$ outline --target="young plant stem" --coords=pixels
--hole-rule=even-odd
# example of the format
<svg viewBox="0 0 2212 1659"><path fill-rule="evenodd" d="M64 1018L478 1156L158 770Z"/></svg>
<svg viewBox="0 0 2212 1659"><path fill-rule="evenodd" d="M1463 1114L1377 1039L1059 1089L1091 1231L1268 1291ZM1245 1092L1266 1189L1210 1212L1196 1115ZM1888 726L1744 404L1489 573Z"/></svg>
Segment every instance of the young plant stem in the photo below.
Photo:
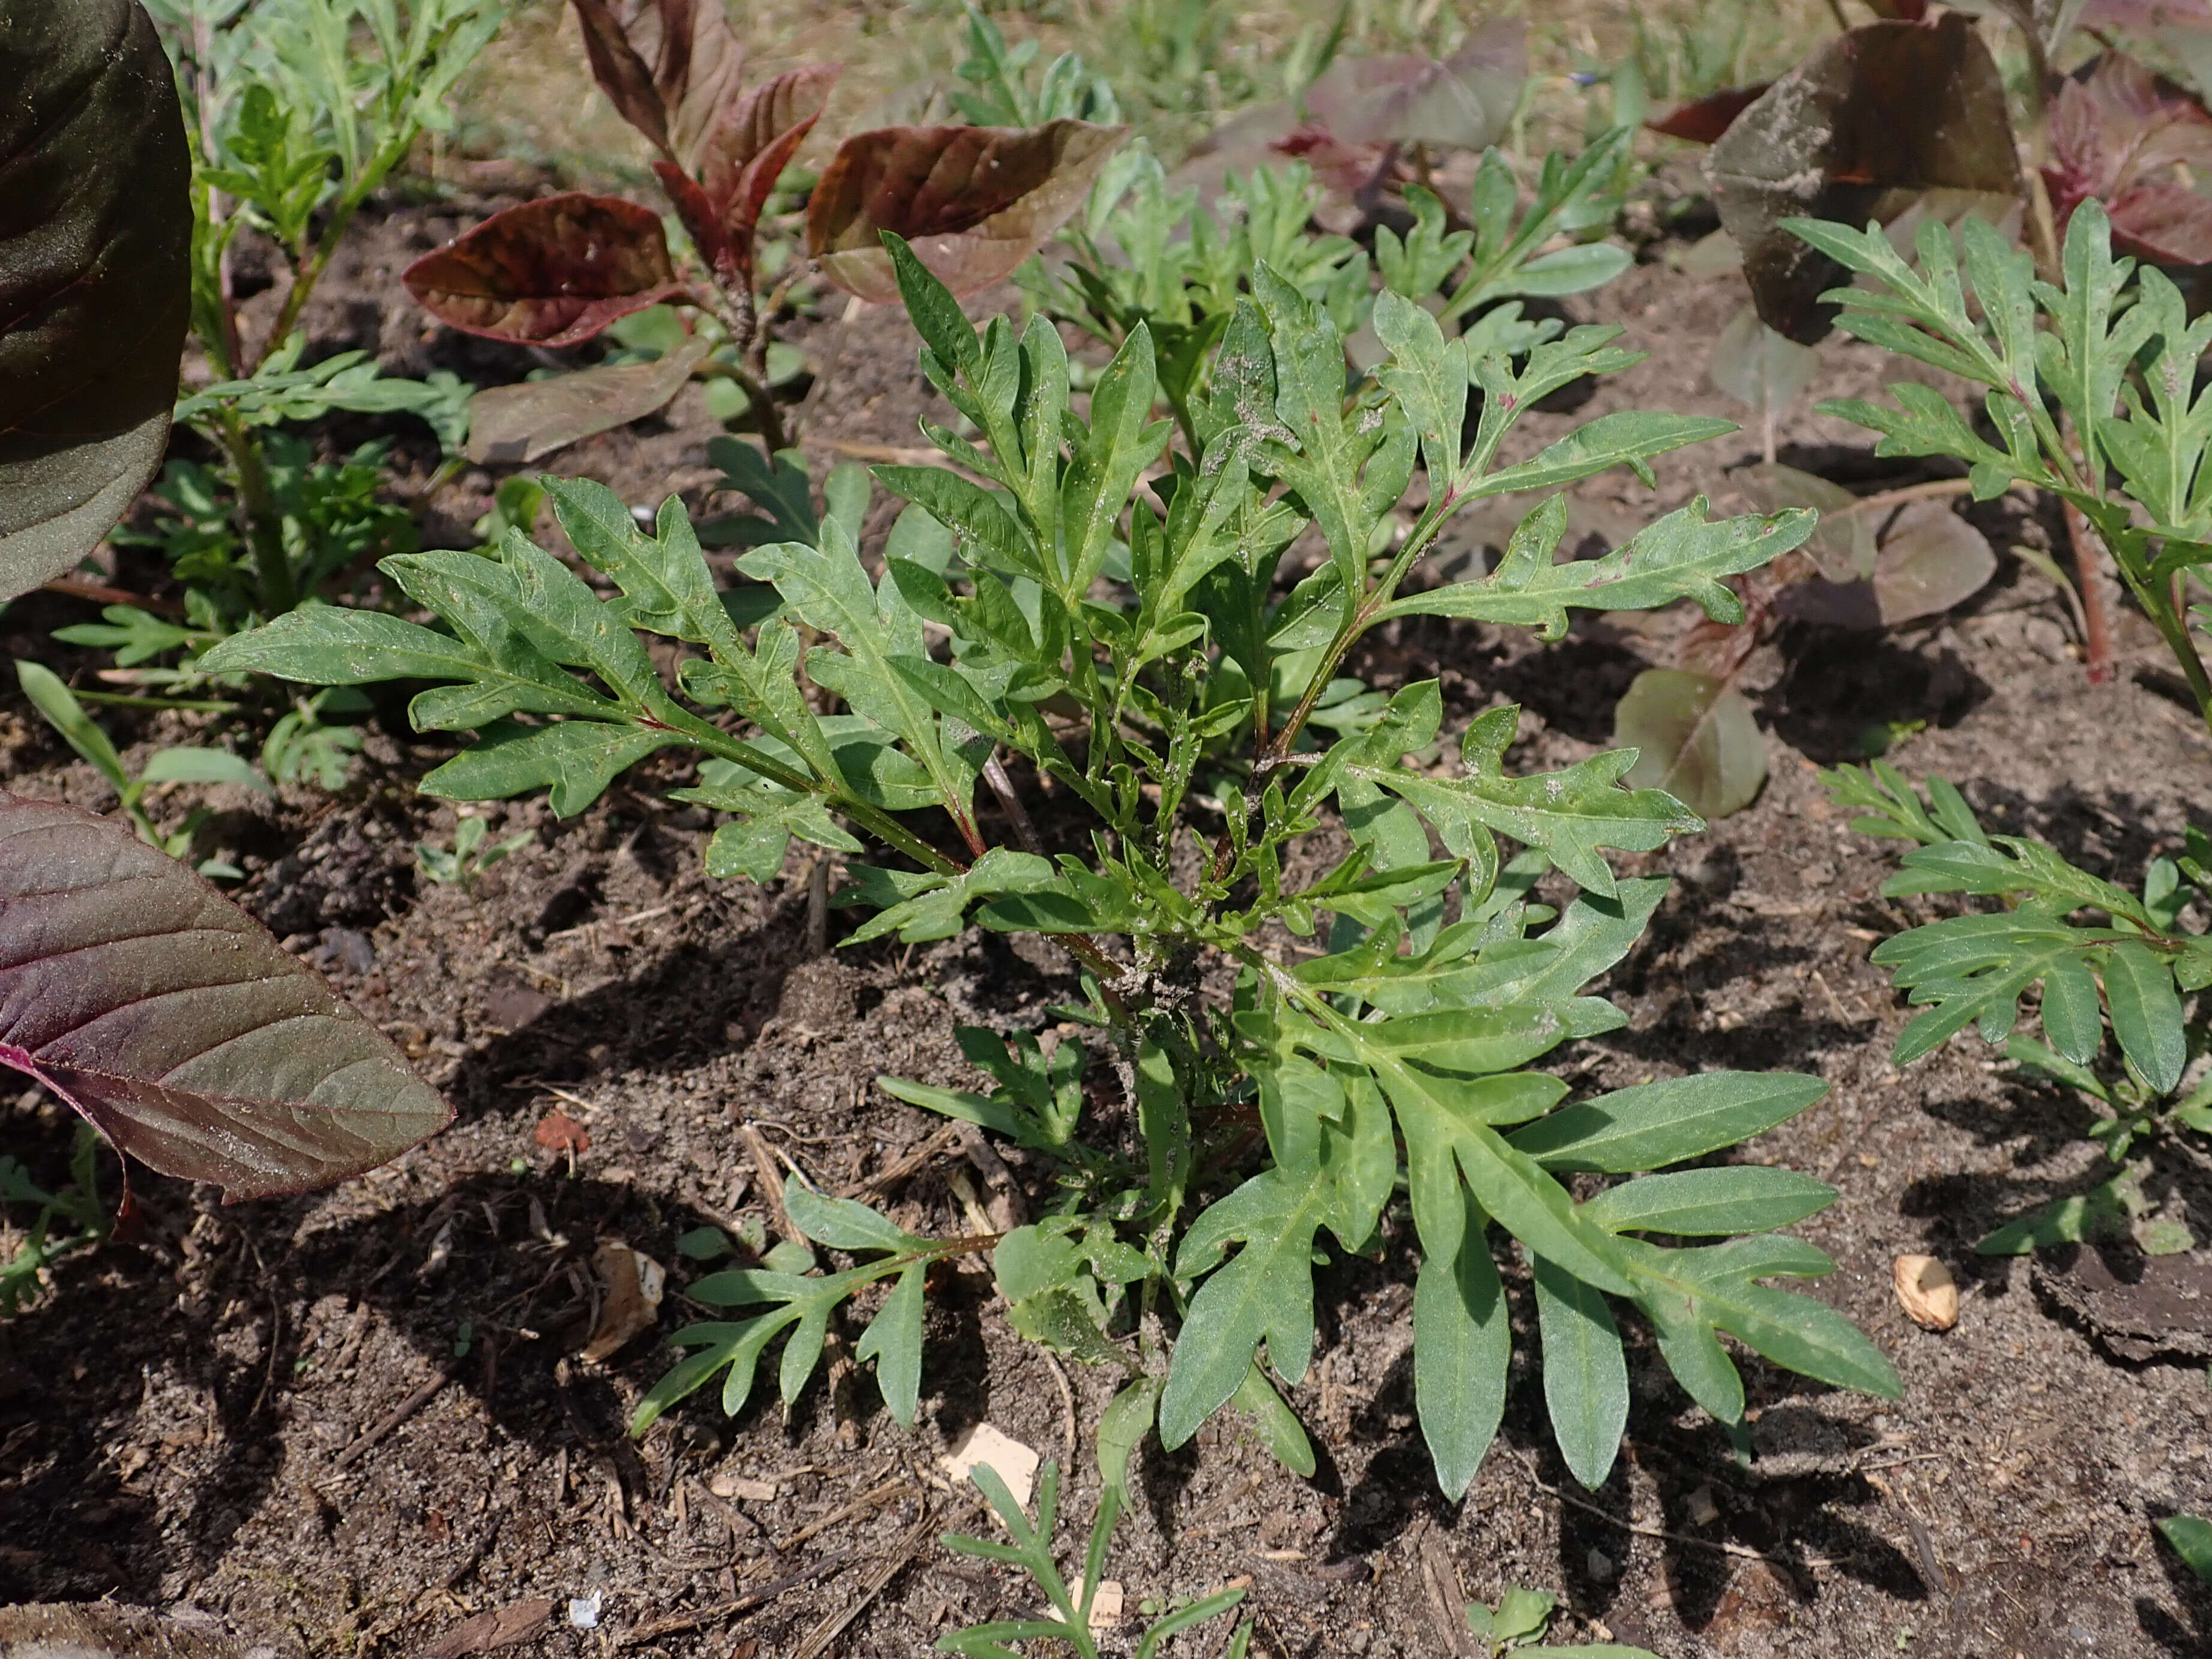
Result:
<svg viewBox="0 0 2212 1659"><path fill-rule="evenodd" d="M2105 583L2100 541L2091 531L2084 514L2070 501L2062 500L2061 504L2073 556L2084 634L2084 654L2087 678L2092 684L2107 684L2113 677L2113 650L2111 625L2105 599Z"/></svg>
<svg viewBox="0 0 2212 1659"><path fill-rule="evenodd" d="M240 501L260 586L261 608L270 616L283 614L295 609L299 598L283 540L282 512L270 480L263 452L234 409L226 408L218 415L217 434L238 475Z"/></svg>

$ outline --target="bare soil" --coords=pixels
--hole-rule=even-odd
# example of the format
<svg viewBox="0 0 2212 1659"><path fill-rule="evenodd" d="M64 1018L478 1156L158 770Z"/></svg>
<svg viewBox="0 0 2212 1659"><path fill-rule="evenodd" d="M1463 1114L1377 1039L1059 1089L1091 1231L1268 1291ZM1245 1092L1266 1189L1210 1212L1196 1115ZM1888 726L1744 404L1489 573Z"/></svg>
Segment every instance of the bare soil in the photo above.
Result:
<svg viewBox="0 0 2212 1659"><path fill-rule="evenodd" d="M1011 1332L980 1270L933 1285L920 1423L897 1428L864 1372L726 1419L702 1396L633 1442L624 1419L671 1355L649 1337L589 1364L595 1248L618 1238L670 1267L661 1331L682 1321L683 1231L766 1214L741 1121L830 1189L865 1188L941 1127L872 1086L878 1073L964 1082L956 1024L1048 1030L1075 981L1057 952L990 936L809 952L805 866L764 889L702 876L708 816L664 801L679 765L647 766L571 822L531 801L495 808L495 831L536 838L467 894L417 876L413 842L452 836L452 810L415 796L411 781L447 750L411 734L392 704L346 792L222 798L213 836L249 870L244 900L416 1057L459 1110L449 1133L337 1192L223 1209L206 1193L142 1176L138 1233L64 1267L50 1297L0 1328L0 1601L102 1598L194 1611L272 1653L417 1653L477 1613L550 1599L550 1624L517 1652L917 1656L951 1627L1030 1607L1027 1582L938 1549L933 1534L988 1524L937 1467L951 1437L981 1419L1073 1468L1069 1511L1086 1524L1097 1488L1087 1448L1111 1379L1050 1363ZM1719 1066L1818 1073L1828 1096L1741 1154L1826 1177L1843 1197L1801 1230L1841 1264L1816 1290L1872 1333L1905 1379L1899 1403L1834 1393L1746 1358L1755 1457L1741 1462L1635 1332L1628 1448L1603 1490L1581 1492L1551 1449L1527 1331L1501 1439L1463 1503L1437 1492L1413 1416L1408 1319L1414 1244L1401 1222L1379 1260L1336 1259L1320 1270L1318 1357L1291 1398L1321 1456L1311 1480L1285 1474L1230 1415L1172 1457L1148 1449L1111 1564L1130 1607L1248 1583L1261 1652L1291 1659L1474 1653L1450 1601L1522 1583L1562 1593L1558 1639L1631 1641L1672 1659L1857 1659L1897 1652L2012 1659L2175 1659L2212 1652L2212 1601L2154 1538L2157 1516L2212 1508L2212 1394L2201 1352L2101 1330L2063 1262L1976 1258L1974 1237L2094 1169L2077 1104L2012 1077L1971 1036L1901 1072L1887 1057L1905 1012L1867 951L1923 910L1878 896L1890 855L1850 829L1814 776L1879 722L1927 720L1894 757L1956 780L1990 818L2130 881L2212 793L2212 748L2172 690L2154 636L2130 617L2117 682L2087 683L2058 596L2008 554L1991 587L1944 620L1881 636L1794 627L1759 652L1745 680L1768 730L1772 777L1753 808L1632 866L1676 878L1650 934L1606 987L1633 1022L1558 1057L1580 1087ZM1381 687L1436 674L1457 720L1508 698L1527 709L1517 766L1559 766L1607 744L1613 703L1640 665L1634 637L1592 625L1555 648L1474 628L1428 623L1376 641L1357 670ZM1654 261L1583 303L1652 354L1573 413L1534 416L1529 442L1611 407L1736 413L1703 380L1707 345L1743 300L1735 278L1693 281ZM444 362L483 380L520 378L526 357L433 332L392 299L397 266L458 226L450 210L404 209L371 226L311 319L319 350L362 344L402 371ZM925 397L904 319L879 310L801 331L823 387L804 438L817 473L846 446L912 447ZM708 416L690 392L667 414L556 458L649 504L673 488L702 509ZM1656 494L1607 478L1580 499L1600 532L1703 492L1727 510L1747 434L1669 459ZM13 697L0 705L0 767L11 789L109 806L107 791ZM1864 433L1801 410L1784 424L1782 457L1866 490L1927 476L1874 458ZM953 1183L983 1181L944 1140L878 1195L901 1224L947 1235L969 1228ZM1891 1261L1906 1251L1937 1255L1961 1281L1961 1320L1941 1335L1911 1325L1891 1293ZM58 1180L70 1126L36 1091L0 1109L0 1142ZM2212 1187L2200 1158L2165 1150L2148 1191L2212 1238ZM45 636L82 607L41 594L0 620L9 651L74 664ZM473 471L424 503L429 536L459 544L497 479ZM2049 544L2053 526L2013 499L1966 510L1998 547ZM1863 393L1880 375L1873 353L1831 342L1820 393ZM548 1151L533 1132L556 1109L584 1125L587 1149ZM177 741L192 716L112 724L134 742ZM428 445L401 436L402 476L428 476ZM2141 1260L2114 1255L2102 1283L2141 1277Z"/></svg>

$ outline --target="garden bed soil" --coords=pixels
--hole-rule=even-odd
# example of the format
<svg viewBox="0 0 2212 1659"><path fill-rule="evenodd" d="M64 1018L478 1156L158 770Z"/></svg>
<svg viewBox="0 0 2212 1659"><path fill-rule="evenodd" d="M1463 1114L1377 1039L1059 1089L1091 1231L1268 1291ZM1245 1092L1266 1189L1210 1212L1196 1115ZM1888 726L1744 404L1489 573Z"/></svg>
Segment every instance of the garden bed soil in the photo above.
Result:
<svg viewBox="0 0 2212 1659"><path fill-rule="evenodd" d="M681 1234L767 1217L743 1123L825 1188L866 1192L919 1232L970 1231L959 1187L1004 1203L938 1121L875 1088L878 1073L965 1083L956 1024L1050 1030L1075 981L1054 948L990 935L811 952L805 865L764 889L702 876L708 816L662 799L678 766L643 767L574 821L530 800L493 807L494 832L535 838L466 894L415 872L414 842L450 840L455 817L411 785L447 749L412 737L392 710L345 793L221 797L216 838L249 868L245 901L410 1053L458 1109L453 1127L389 1167L326 1194L222 1208L210 1193L142 1176L133 1236L61 1267L52 1293L0 1329L0 1601L113 1599L178 1613L277 1655L458 1653L507 1635L545 1655L917 1656L953 1627L1034 1607L1027 1581L938 1548L933 1534L992 1525L939 1463L954 1437L982 1420L1073 1469L1068 1511L1086 1524L1097 1489L1088 1448L1112 1378L1051 1361L1012 1333L979 1263L932 1283L921 1420L896 1427L866 1376L836 1364L786 1413L761 1393L735 1422L701 1395L633 1441L625 1419L672 1356L649 1337L587 1362L599 1246L622 1240L669 1267L661 1333L683 1320ZM1292 1401L1317 1447L1313 1479L1285 1474L1231 1413L1172 1456L1147 1448L1110 1563L1130 1609L1243 1583L1260 1653L1291 1659L1475 1653L1452 1603L1522 1583L1560 1592L1559 1639L1631 1641L1670 1659L1857 1659L1898 1651L2003 1659L2177 1659L2212 1650L2212 1602L2154 1539L2156 1517L2212 1506L2205 1350L2157 1334L2198 1316L2205 1252L2160 1264L2181 1286L2144 1315L2139 1261L1979 1259L1972 1240L2094 1169L2077 1103L2012 1077L1971 1036L1900 1071L1887 1057L1905 1012L1868 951L1926 908L1878 896L1894 848L1853 833L1814 775L1880 723L1927 720L1894 758L1956 780L1990 819L2129 880L2212 795L2212 754L2145 626L2125 632L2118 679L2090 685L2054 591L2008 556L1993 586L1948 618L1887 636L1795 629L1758 653L1744 681L1768 729L1771 778L1751 809L1627 866L1675 878L1650 934L1609 979L1632 1023L1554 1058L1583 1090L1712 1066L1803 1069L1831 1085L1818 1105L1741 1152L1833 1181L1841 1200L1799 1229L1840 1264L1816 1289L1894 1358L1906 1391L1896 1403L1833 1392L1747 1358L1752 1458L1685 1400L1639 1331L1627 1447L1603 1490L1582 1492L1552 1449L1524 1328L1503 1435L1462 1503L1436 1490L1411 1398L1409 1230L1317 1272L1321 1341ZM1593 624L1549 649L1515 635L1431 622L1375 639L1356 669L1381 687L1438 674L1455 721L1506 698L1526 709L1517 768L1559 767L1605 745L1638 637ZM1649 262L1584 304L1652 354L1573 414L1531 417L1528 443L1611 407L1734 413L1702 378L1707 345L1742 301L1735 278L1692 279ZM311 316L319 349L367 344L396 368L518 377L514 353L433 332L392 298L396 268L464 222L447 211L400 211L368 227ZM923 397L903 317L869 310L804 337L824 386L804 436L811 463L913 447ZM710 483L696 391L653 420L554 458L646 503ZM1634 524L1700 491L1735 512L1729 470L1756 456L1744 435L1667 459L1658 493L1608 477L1579 497L1583 525ZM0 765L12 790L112 807L107 791L13 697L0 708ZM1781 455L1865 490L1927 475L1873 459L1863 432L1801 410L1784 424ZM1937 1334L1909 1322L1891 1291L1891 1261L1908 1251L1940 1257L1961 1283L1958 1327ZM35 1091L0 1107L0 1142L58 1179L69 1125ZM2212 1188L2200 1164L2163 1152L2150 1196L2212 1239ZM9 652L59 660L46 632L82 608L40 594L7 612ZM427 502L432 536L459 544L496 479L471 471ZM1968 512L2001 551L2052 527L2009 497ZM1829 343L1822 394L1869 391L1875 354ZM535 1132L556 1110L581 1124L587 1147L549 1150ZM174 742L193 720L169 715L125 735ZM1047 1195L1042 1170L1013 1163L1028 1200ZM1176 1650L1218 1653L1222 1626Z"/></svg>

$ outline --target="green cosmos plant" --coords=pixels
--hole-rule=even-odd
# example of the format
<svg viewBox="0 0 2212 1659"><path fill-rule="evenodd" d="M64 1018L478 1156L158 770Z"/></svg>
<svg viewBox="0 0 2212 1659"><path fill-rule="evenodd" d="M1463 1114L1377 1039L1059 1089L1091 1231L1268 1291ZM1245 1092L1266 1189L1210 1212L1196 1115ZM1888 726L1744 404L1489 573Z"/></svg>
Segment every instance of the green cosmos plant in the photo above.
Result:
<svg viewBox="0 0 2212 1659"><path fill-rule="evenodd" d="M1186 439L1154 415L1159 371L1147 326L1133 326L1079 410L1061 337L1046 318L976 327L896 237L886 237L928 377L975 435L924 424L953 467L879 466L874 481L910 503L874 574L855 544L868 492L839 478L828 512L771 511L811 540L766 540L738 562L758 588L718 592L681 503L667 501L649 532L602 486L548 479L556 514L580 555L618 591L606 599L516 529L492 553L405 554L382 568L439 626L336 605L307 608L216 647L208 666L326 684L432 680L411 706L419 728L479 734L422 786L456 800L549 791L556 813L580 812L623 769L665 750L701 763L680 798L729 814L707 853L711 872L774 878L795 837L846 860L841 902L868 913L843 944L945 939L970 925L1054 939L1075 964L1089 1042L963 1029L981 1093L884 1079L890 1093L1013 1141L1053 1173L1047 1215L1000 1240L921 1240L844 1203L815 1243L867 1261L817 1274L812 1259L714 1275L693 1296L769 1312L676 1334L690 1356L647 1396L641 1424L719 1376L726 1408L743 1406L765 1346L788 1328L779 1377L787 1400L805 1383L838 1301L894 1279L862 1344L900 1420L917 1409L923 1267L938 1255L988 1246L1018 1330L1126 1376L1099 1439L1110 1486L1149 1433L1172 1449L1234 1400L1295 1468L1311 1454L1279 1389L1304 1376L1313 1349L1316 1253L1374 1249L1407 1194L1422 1260L1413 1305L1418 1407L1444 1491L1464 1492L1502 1419L1511 1341L1502 1243L1535 1306L1552 1423L1571 1470L1595 1486L1613 1466L1630 1403L1619 1307L1636 1310L1690 1397L1724 1424L1741 1425L1746 1396L1722 1332L1784 1365L1836 1384L1894 1395L1893 1369L1840 1315L1764 1282L1830 1272L1822 1252L1776 1231L1831 1202L1832 1189L1782 1168L1682 1168L1790 1117L1821 1095L1816 1079L1713 1071L1580 1099L1533 1062L1626 1016L1584 988L1635 945L1667 883L1615 875L1606 850L1649 851L1701 824L1668 794L1620 787L1632 750L1527 777L1508 771L1518 710L1485 711L1447 744L1437 682L1370 693L1344 672L1364 635L1397 617L1463 617L1565 634L1571 609L1644 609L1692 597L1722 620L1742 614L1729 584L1810 534L1809 513L1713 520L1699 499L1598 561L1557 563L1567 484L1729 430L1722 421L1636 410L1600 416L1517 463L1499 459L1509 430L1552 390L1634 362L1611 327L1579 326L1511 356L1447 337L1427 310L1388 290L1372 306L1385 361L1348 383L1343 337L1327 311L1263 261L1189 386ZM1531 502L1498 567L1477 579L1422 589L1407 581L1455 511L1507 492ZM1102 1126L1085 1093L1094 1066L1117 1083L1127 1110ZM685 645L673 682L655 669L641 633ZM978 787L995 797L1008 840L987 836ZM1417 464L1427 471L1425 506L1402 509Z"/></svg>

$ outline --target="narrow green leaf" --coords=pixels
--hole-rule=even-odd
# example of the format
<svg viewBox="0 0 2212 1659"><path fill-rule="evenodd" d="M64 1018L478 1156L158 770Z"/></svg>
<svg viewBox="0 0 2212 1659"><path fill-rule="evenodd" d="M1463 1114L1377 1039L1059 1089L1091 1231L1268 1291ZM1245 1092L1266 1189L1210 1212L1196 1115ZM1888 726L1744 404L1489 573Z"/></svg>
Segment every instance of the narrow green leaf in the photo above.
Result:
<svg viewBox="0 0 2212 1659"><path fill-rule="evenodd" d="M1647 1176L1609 1188L1585 1205L1585 1214L1613 1231L1639 1231L1686 1236L1763 1232L1790 1224L1826 1207L1838 1195L1830 1185L1786 1169L1749 1165L1735 1165Z"/></svg>
<svg viewBox="0 0 2212 1659"><path fill-rule="evenodd" d="M1616 1458L1626 1423L1629 1401L1626 1359L1617 1328L1602 1293L1540 1255L1530 1261L1543 1351L1544 1386L1548 1413L1565 1462L1581 1484L1594 1491L1603 1485Z"/></svg>
<svg viewBox="0 0 2212 1659"><path fill-rule="evenodd" d="M2154 1091L2164 1095L2178 1088L2188 1055L2181 1007L2170 968L2145 945L2129 940L2112 945L2105 963L2104 983L2114 1033L2126 1057Z"/></svg>
<svg viewBox="0 0 2212 1659"><path fill-rule="evenodd" d="M1548 1168L1615 1173L1655 1170L1735 1144L1796 1115L1828 1092L1820 1079L1794 1074L1715 1072L1662 1080L1624 1089L1554 1112L1510 1136L1512 1146Z"/></svg>

